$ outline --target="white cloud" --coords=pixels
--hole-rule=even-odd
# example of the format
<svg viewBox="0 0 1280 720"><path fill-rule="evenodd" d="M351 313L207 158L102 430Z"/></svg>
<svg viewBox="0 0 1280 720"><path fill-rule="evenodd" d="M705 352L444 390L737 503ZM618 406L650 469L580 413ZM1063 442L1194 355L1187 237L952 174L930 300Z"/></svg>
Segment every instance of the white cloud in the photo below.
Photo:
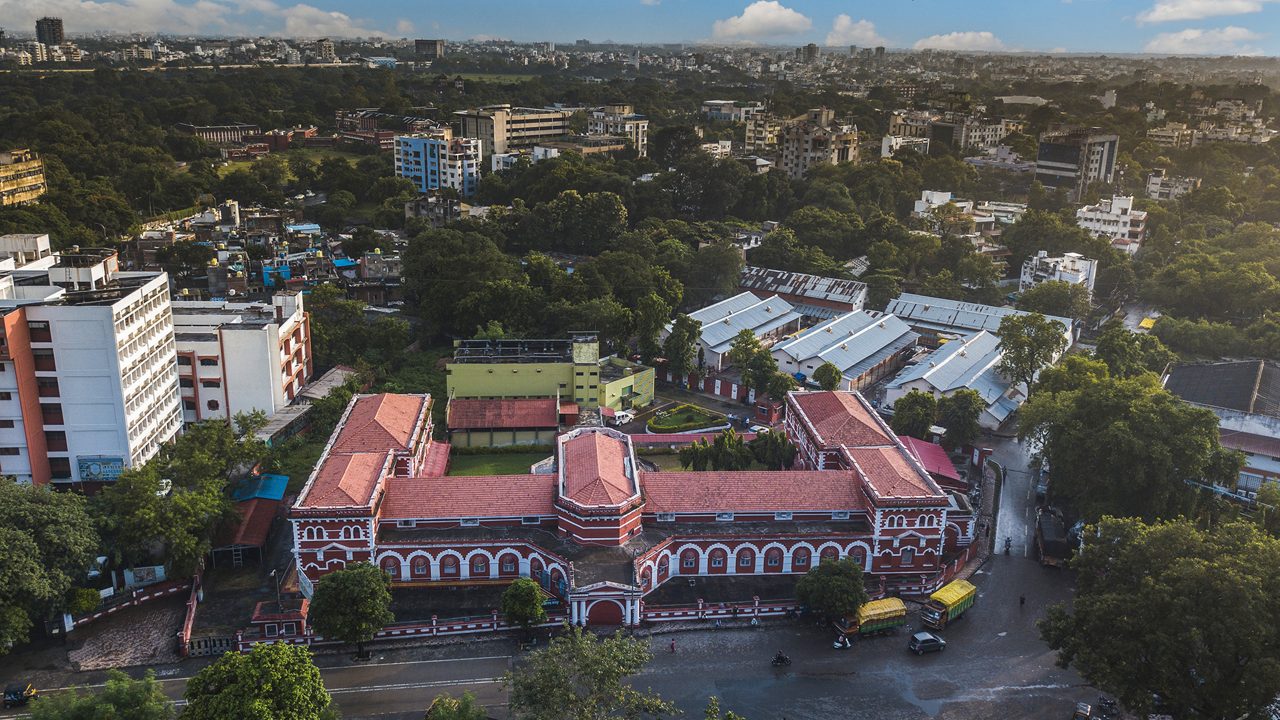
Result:
<svg viewBox="0 0 1280 720"><path fill-rule="evenodd" d="M1138 23L1152 23L1189 20L1197 20L1212 17L1254 13L1262 11L1264 3L1277 0L1157 0L1152 7L1140 13L1137 17Z"/></svg>
<svg viewBox="0 0 1280 720"><path fill-rule="evenodd" d="M757 0L745 8L741 15L715 21L713 25L712 36L718 40L744 40L793 35L810 30L812 26L811 19L798 12L784 6L776 0Z"/></svg>
<svg viewBox="0 0 1280 720"><path fill-rule="evenodd" d="M407 36L413 33L415 29L415 26L413 22L407 19L398 19L396 26L396 33Z"/></svg>
<svg viewBox="0 0 1280 720"><path fill-rule="evenodd" d="M1257 55L1262 54L1261 48L1247 43L1261 39L1263 35L1235 25L1221 28L1211 29L1188 29L1176 32L1158 34L1143 47L1146 53L1171 54L1232 55Z"/></svg>
<svg viewBox="0 0 1280 720"><path fill-rule="evenodd" d="M200 35L257 33L301 37L347 37L385 34L343 13L326 11L304 3L285 6L269 0L196 0L192 3L173 0L45 0L37 4L27 0L0 0L0 15L10 27L32 27L38 16L51 15L63 17L70 33L97 31L118 32L157 32Z"/></svg>
<svg viewBox="0 0 1280 720"><path fill-rule="evenodd" d="M999 38L989 31L964 31L935 35L920 39L914 44L914 49L931 49L957 51L1000 51L1009 49Z"/></svg>
<svg viewBox="0 0 1280 720"><path fill-rule="evenodd" d="M825 42L827 46L847 45L870 46L883 46L889 44L887 40L878 34L873 23L864 19L854 21L848 14L840 14L834 20L832 30L827 34Z"/></svg>
<svg viewBox="0 0 1280 720"><path fill-rule="evenodd" d="M641 0L641 4L648 6L656 6L660 4L661 0Z"/></svg>

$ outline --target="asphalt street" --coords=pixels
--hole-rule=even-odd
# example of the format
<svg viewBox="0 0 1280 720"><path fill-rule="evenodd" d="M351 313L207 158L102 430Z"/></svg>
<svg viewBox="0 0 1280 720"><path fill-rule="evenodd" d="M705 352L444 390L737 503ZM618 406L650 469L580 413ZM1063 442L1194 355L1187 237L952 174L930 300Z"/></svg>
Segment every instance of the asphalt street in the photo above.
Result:
<svg viewBox="0 0 1280 720"><path fill-rule="evenodd" d="M652 688L684 710L687 717L699 717L709 696L721 697L722 705L753 720L823 720L839 718L882 718L889 720L988 718L1068 718L1075 702L1096 700L1097 694L1072 671L1055 667L1053 654L1039 639L1035 622L1048 606L1071 598L1071 573L1042 567L1033 558L1034 483L1028 469L1028 450L1014 440L992 439L993 458L1007 469L995 534L1000 551L1006 536L1012 539L1012 554L997 552L973 578L980 591L974 607L959 621L940 634L949 642L944 652L918 657L906 651L906 641L919 622L913 605L909 626L895 635L858 641L851 650L833 650L831 629L797 622L752 629L741 627L654 635L651 640L656 658L634 684ZM498 718L506 717L506 694L500 679L516 660L509 640L477 640L450 647L412 648L378 652L369 664L350 665L348 655L329 654L316 657L326 684L346 719L418 720L436 694L470 691ZM161 672L165 693L179 701L192 667L173 666ZM773 668L769 661L778 649L794 658L790 667ZM669 652L671 639L676 640L676 653Z"/></svg>

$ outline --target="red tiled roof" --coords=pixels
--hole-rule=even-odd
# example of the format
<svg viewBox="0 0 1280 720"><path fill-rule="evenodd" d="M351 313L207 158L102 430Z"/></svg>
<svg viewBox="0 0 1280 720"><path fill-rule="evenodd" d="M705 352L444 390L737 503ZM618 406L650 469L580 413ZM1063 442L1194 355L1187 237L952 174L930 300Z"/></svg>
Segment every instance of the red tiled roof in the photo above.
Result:
<svg viewBox="0 0 1280 720"><path fill-rule="evenodd" d="M234 531L224 536L219 544L219 547L241 545L262 547L266 541L273 521L281 501L261 498L256 498L236 504L236 509L242 519Z"/></svg>
<svg viewBox="0 0 1280 720"><path fill-rule="evenodd" d="M563 442L561 453L562 469L565 483L564 494L566 499L583 507L621 504L634 495L635 491L632 481L626 474L627 445L623 441L600 432L587 432Z"/></svg>
<svg viewBox="0 0 1280 720"><path fill-rule="evenodd" d="M381 517L388 520L407 519L509 517L553 514L556 476L549 474L527 474L496 476L451 476L432 478L390 478L387 482L387 491L382 506Z"/></svg>
<svg viewBox="0 0 1280 720"><path fill-rule="evenodd" d="M959 482L961 479L954 465L944 449L940 445L908 436L898 436L911 453L924 467L931 474Z"/></svg>
<svg viewBox="0 0 1280 720"><path fill-rule="evenodd" d="M1220 429L1220 444L1224 447L1255 455L1280 456L1280 439L1245 432L1226 429Z"/></svg>
<svg viewBox="0 0 1280 720"><path fill-rule="evenodd" d="M816 431L824 447L846 446L855 447L893 444L893 437L885 432L874 415L852 392L808 392L792 395L796 403Z"/></svg>
<svg viewBox="0 0 1280 720"><path fill-rule="evenodd" d="M356 398L330 450L331 454L394 450L407 451L412 440L416 422L424 403L424 396L387 393Z"/></svg>
<svg viewBox="0 0 1280 720"><path fill-rule="evenodd" d="M757 512L857 510L865 506L853 476L849 471L756 471L668 472L641 473L641 481L646 500L645 512Z"/></svg>
<svg viewBox="0 0 1280 720"><path fill-rule="evenodd" d="M848 448L848 451L865 476L868 485L881 497L934 497L941 500L946 497L927 474L921 472L897 446L868 448Z"/></svg>
<svg viewBox="0 0 1280 720"><path fill-rule="evenodd" d="M330 455L326 458L311 482L311 486L299 503L300 507L339 507L362 506L369 504L387 458L387 452L365 452L361 453Z"/></svg>
<svg viewBox="0 0 1280 720"><path fill-rule="evenodd" d="M448 417L449 429L526 428L557 428L559 421L556 399L552 398L514 398L510 399L455 399L450 402Z"/></svg>
<svg viewBox="0 0 1280 720"><path fill-rule="evenodd" d="M562 415L575 415L579 413L580 409L578 404L573 402L559 402L559 413Z"/></svg>

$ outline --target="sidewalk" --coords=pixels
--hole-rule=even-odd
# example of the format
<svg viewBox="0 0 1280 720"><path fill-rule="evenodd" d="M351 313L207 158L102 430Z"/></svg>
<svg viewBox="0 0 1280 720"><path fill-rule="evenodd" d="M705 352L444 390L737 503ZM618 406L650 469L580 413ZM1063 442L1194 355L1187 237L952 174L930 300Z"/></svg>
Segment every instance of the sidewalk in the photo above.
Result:
<svg viewBox="0 0 1280 720"><path fill-rule="evenodd" d="M988 460L983 474L982 493L982 500L978 518L978 529L974 542L978 548L976 556L956 574L955 578L968 580L984 565L991 556L993 543L992 536L996 511L995 501L1000 491L1000 484L996 480L996 473L992 468L994 461Z"/></svg>

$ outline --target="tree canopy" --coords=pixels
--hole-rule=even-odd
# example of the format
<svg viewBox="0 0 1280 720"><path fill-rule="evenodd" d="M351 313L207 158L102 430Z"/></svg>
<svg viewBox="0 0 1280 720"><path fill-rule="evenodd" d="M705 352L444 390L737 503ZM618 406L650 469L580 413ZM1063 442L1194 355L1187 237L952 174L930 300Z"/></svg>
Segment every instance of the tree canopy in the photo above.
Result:
<svg viewBox="0 0 1280 720"><path fill-rule="evenodd" d="M896 434L905 435L925 440L935 422L938 412L938 401L932 394L918 390L912 390L894 402L890 425Z"/></svg>
<svg viewBox="0 0 1280 720"><path fill-rule="evenodd" d="M188 704L182 715L183 720L225 720L229 718L242 718L246 720L326 720L336 716L329 710L331 700L308 648L284 643L255 644L248 653L228 652L189 679L184 696Z"/></svg>
<svg viewBox="0 0 1280 720"><path fill-rule="evenodd" d="M504 592L502 598L502 612L507 621L528 628L545 622L547 618L544 606L544 597L538 583L530 578L522 577L516 579Z"/></svg>
<svg viewBox="0 0 1280 720"><path fill-rule="evenodd" d="M1280 542L1245 523L1230 523L1206 531L1183 519L1147 524L1138 520L1107 517L1084 532L1084 549L1071 563L1077 572L1076 595L1071 607L1057 606L1040 622L1041 632L1062 665L1073 665L1091 683L1116 696L1126 709L1139 716L1157 712L1181 718L1237 718L1262 714L1280 692L1280 661L1274 651L1280 631L1280 575Z"/></svg>
<svg viewBox="0 0 1280 720"><path fill-rule="evenodd" d="M796 582L796 598L812 611L832 620L854 614L868 599L863 579L863 568L851 558L835 560L825 558Z"/></svg>
<svg viewBox="0 0 1280 720"><path fill-rule="evenodd" d="M174 705L163 693L153 671L149 670L143 679L136 680L115 669L108 671L107 683L97 692L82 693L77 690L69 692L41 696L31 705L31 719L36 720L170 720L175 717Z"/></svg>
<svg viewBox="0 0 1280 720"><path fill-rule="evenodd" d="M545 648L532 653L508 675L506 681L510 689L510 705L515 717L525 720L600 720L611 717L638 717L675 715L676 707L651 691L641 691L626 681L642 671L652 658L647 641L617 634L601 639L577 626L570 626Z"/></svg>
<svg viewBox="0 0 1280 720"><path fill-rule="evenodd" d="M311 625L319 635L357 645L357 653L363 657L363 644L373 639L375 633L395 620L391 611L390 580L381 568L368 563L356 563L325 575L317 584L310 606Z"/></svg>
<svg viewBox="0 0 1280 720"><path fill-rule="evenodd" d="M1066 329L1059 321L1049 319L1037 312L1027 315L1009 315L1002 319L997 334L1000 340L999 346L1003 356L998 369L1008 378L1031 387L1038 372L1053 362L1067 346Z"/></svg>

